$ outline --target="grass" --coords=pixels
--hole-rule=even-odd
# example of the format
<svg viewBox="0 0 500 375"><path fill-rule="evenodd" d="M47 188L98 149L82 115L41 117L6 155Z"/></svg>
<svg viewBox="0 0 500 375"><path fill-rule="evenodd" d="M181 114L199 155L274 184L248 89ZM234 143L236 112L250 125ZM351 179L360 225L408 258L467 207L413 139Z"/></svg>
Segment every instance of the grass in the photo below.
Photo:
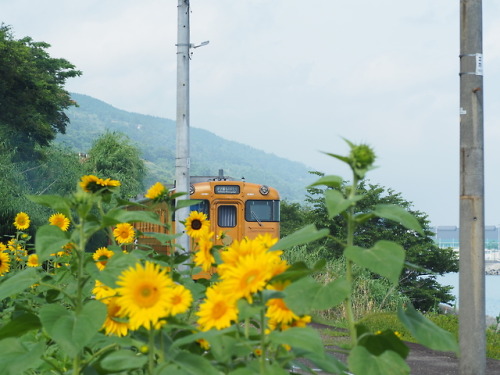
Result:
<svg viewBox="0 0 500 375"><path fill-rule="evenodd" d="M372 332L382 331L390 329L399 333L401 340L409 342L416 342L412 335L402 324L397 317L396 313L386 312L382 312L369 315L359 321ZM314 321L335 327L334 329L326 328L320 328L319 332L323 340L324 346L338 346L342 348L347 348L350 342L346 325L342 320L336 320L328 321L321 317L315 317ZM453 334L458 341L459 326L458 325L458 316L432 313L425 316L440 327ZM500 333L495 326L487 328L486 335L486 356L493 359L500 360Z"/></svg>

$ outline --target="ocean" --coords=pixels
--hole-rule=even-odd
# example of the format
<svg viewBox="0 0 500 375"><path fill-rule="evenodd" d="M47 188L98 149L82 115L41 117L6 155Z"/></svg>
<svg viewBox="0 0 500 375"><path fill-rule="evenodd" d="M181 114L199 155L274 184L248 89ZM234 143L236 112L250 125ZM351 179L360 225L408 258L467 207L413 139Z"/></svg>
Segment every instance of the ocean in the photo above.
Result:
<svg viewBox="0 0 500 375"><path fill-rule="evenodd" d="M487 316L496 317L500 315L500 275L485 275L485 312ZM453 286L452 294L458 299L455 302L457 307L459 304L459 273L450 273L442 276L438 276L437 280L440 284Z"/></svg>

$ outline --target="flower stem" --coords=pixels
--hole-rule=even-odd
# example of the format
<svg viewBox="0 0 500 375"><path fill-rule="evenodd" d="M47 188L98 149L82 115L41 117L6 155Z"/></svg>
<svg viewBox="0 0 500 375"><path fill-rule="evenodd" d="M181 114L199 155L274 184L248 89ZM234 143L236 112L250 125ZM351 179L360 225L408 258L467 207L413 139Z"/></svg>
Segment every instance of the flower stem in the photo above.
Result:
<svg viewBox="0 0 500 375"><path fill-rule="evenodd" d="M261 348L262 352L260 358L260 374L263 375L267 374L266 367L266 361L267 355L266 351L265 338L265 313L264 309L261 309L260 313L260 317L261 323L260 321L261 341Z"/></svg>
<svg viewBox="0 0 500 375"><path fill-rule="evenodd" d="M352 303L352 297L354 286L354 280L352 267L354 262L346 258L346 279L349 285L350 292L344 303L352 345L356 345L357 339L355 320ZM356 223L354 217L355 213L353 203L347 212L347 247L354 245L354 235ZM353 182L349 192L348 198L354 202L354 198L356 194L358 180L357 175L353 172Z"/></svg>
<svg viewBox="0 0 500 375"><path fill-rule="evenodd" d="M154 371L154 360L155 352L154 341L154 337L155 331L153 327L149 330L149 340L148 344L149 348L148 355L148 373L149 375L153 375Z"/></svg>

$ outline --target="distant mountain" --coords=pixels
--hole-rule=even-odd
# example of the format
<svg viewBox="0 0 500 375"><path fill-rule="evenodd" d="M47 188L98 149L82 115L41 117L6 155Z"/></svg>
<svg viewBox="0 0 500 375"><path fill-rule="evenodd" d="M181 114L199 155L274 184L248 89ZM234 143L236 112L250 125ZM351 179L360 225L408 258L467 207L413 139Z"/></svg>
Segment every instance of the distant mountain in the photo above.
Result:
<svg viewBox="0 0 500 375"><path fill-rule="evenodd" d="M145 186L149 186L155 182L172 183L175 175L176 125L172 120L123 111L89 96L78 94L70 94L79 106L68 109L66 113L70 119L65 135L58 135L57 142L65 145L79 152L87 152L91 147L93 142L107 129L124 133L140 148L148 169ZM277 188L284 200L301 201L305 198L305 187L314 180L307 167L300 163L291 161L237 142L226 140L208 131L191 127L190 140L191 160L190 175L205 176L217 176L219 169L223 169L224 175L238 178L244 177L246 181L264 184Z"/></svg>

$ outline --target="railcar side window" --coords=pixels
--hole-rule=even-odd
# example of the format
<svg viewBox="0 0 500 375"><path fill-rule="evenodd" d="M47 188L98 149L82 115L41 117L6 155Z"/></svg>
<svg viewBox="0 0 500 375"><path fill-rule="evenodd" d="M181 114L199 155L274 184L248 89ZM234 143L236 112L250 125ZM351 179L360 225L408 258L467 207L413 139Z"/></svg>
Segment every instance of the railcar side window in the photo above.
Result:
<svg viewBox="0 0 500 375"><path fill-rule="evenodd" d="M245 205L245 220L251 222L279 222L280 220L279 200L248 200Z"/></svg>
<svg viewBox="0 0 500 375"><path fill-rule="evenodd" d="M221 227L235 227L237 223L236 216L237 212L236 210L236 206L230 205L220 205L218 208L218 226Z"/></svg>
<svg viewBox="0 0 500 375"><path fill-rule="evenodd" d="M195 211L202 212L206 214L208 219L210 220L210 218L209 211L210 213L209 206L209 201L207 200L201 200L200 202L194 205L190 206L190 211Z"/></svg>

